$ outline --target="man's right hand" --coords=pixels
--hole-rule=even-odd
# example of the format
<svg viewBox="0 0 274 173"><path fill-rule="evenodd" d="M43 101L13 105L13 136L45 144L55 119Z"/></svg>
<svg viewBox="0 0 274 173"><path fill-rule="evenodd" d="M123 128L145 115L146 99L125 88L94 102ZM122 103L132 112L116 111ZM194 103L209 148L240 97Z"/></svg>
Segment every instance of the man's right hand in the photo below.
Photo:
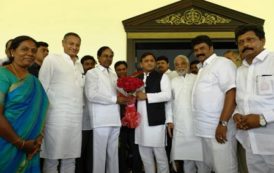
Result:
<svg viewBox="0 0 274 173"><path fill-rule="evenodd" d="M117 103L120 104L125 105L129 103L130 102L130 98L129 97L121 96L117 96Z"/></svg>
<svg viewBox="0 0 274 173"><path fill-rule="evenodd" d="M173 133L174 125L173 123L167 123L167 126L168 134L170 137L171 139L173 137Z"/></svg>

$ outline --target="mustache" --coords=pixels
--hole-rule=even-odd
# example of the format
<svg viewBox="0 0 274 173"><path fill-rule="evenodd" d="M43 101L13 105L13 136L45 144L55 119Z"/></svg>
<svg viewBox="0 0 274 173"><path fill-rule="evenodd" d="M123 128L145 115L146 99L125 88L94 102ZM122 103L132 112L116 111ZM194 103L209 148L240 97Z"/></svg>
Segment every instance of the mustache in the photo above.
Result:
<svg viewBox="0 0 274 173"><path fill-rule="evenodd" d="M204 56L206 55L204 54L197 54L197 57Z"/></svg>
<svg viewBox="0 0 274 173"><path fill-rule="evenodd" d="M252 48L247 47L243 49L242 52L243 53L247 50L253 50L253 48Z"/></svg>

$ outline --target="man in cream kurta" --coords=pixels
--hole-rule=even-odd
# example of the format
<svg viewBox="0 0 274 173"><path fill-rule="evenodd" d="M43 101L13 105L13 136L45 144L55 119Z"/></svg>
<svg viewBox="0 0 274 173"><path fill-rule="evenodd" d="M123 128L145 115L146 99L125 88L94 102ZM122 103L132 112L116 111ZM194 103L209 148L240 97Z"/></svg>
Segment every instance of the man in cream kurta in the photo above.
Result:
<svg viewBox="0 0 274 173"><path fill-rule="evenodd" d="M64 36L63 42L64 52L62 55L53 54L48 56L43 63L39 73L39 78L48 96L50 104L47 114L46 122L44 130L45 135L42 146L41 157L45 159L43 170L46 173L57 173L58 159L61 159L61 172L68 173L74 173L75 165L75 158L80 157L81 145L82 118L83 106L83 80L82 76L83 70L81 63L77 61L76 56L79 51L80 45L80 37L74 33L69 33Z"/></svg>
<svg viewBox="0 0 274 173"><path fill-rule="evenodd" d="M113 51L108 47L104 46L99 49L97 53L98 60L100 65L88 71L86 75L85 94L88 100L88 105L90 118L91 122L91 126L93 130L93 173L119 173L118 162L118 139L120 131L121 122L120 121L120 109L118 103L127 103L127 99L122 97L117 97L116 85L117 81L117 77L115 73L109 68L112 62L113 58Z"/></svg>
<svg viewBox="0 0 274 173"><path fill-rule="evenodd" d="M183 55L178 55L174 60L174 65L177 72L180 75L171 81L171 87L173 99L171 100L172 104L172 114L174 125L172 142L171 157L171 161L184 160L184 172L189 173L210 173L210 169L203 163L203 158L201 138L194 135L194 131L193 124L193 118L191 102L192 91L194 83L196 79L196 75L189 73L189 61L187 57Z"/></svg>

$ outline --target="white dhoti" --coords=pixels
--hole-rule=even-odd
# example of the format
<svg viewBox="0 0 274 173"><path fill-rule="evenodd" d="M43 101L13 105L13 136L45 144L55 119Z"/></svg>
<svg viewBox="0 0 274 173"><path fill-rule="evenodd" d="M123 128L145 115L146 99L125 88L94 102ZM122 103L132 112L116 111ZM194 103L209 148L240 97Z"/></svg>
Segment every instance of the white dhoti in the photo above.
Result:
<svg viewBox="0 0 274 173"><path fill-rule="evenodd" d="M216 172L214 173L238 173L238 168L236 151L237 143L236 145L236 140L235 138L229 141L227 141L223 144L218 143L215 138L206 138L202 137L203 153L204 161L206 165L214 169L212 170Z"/></svg>
<svg viewBox="0 0 274 173"><path fill-rule="evenodd" d="M246 156L248 171L250 173L274 173L274 155L267 155L253 154L251 150L251 148L246 148ZM271 143L270 145L272 145Z"/></svg>
<svg viewBox="0 0 274 173"><path fill-rule="evenodd" d="M118 158L118 143L119 139L120 127L99 127L93 129L93 172L96 173L119 173Z"/></svg>

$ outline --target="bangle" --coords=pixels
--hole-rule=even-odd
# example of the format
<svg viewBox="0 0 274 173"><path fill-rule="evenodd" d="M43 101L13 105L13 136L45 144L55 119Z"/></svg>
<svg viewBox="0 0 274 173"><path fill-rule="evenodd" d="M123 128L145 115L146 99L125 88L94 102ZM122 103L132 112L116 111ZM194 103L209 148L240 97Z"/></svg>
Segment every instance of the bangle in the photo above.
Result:
<svg viewBox="0 0 274 173"><path fill-rule="evenodd" d="M24 149L23 148L25 144L25 140L22 140L22 144L20 148L20 149Z"/></svg>
<svg viewBox="0 0 274 173"><path fill-rule="evenodd" d="M18 142L22 142L20 141L23 139L19 138L14 142L12 144L14 145L18 143Z"/></svg>
<svg viewBox="0 0 274 173"><path fill-rule="evenodd" d="M20 144L22 140L23 139L19 138L14 142L11 144L15 145L18 149L20 145Z"/></svg>
<svg viewBox="0 0 274 173"><path fill-rule="evenodd" d="M44 137L44 133L43 132L39 135L42 137Z"/></svg>
<svg viewBox="0 0 274 173"><path fill-rule="evenodd" d="M21 138L18 138L14 143L11 144L15 145L17 148L22 149L24 146L25 145L25 140L22 140ZM21 146L20 143L21 143ZM18 143L19 143L19 144ZM18 144L18 145L17 145ZM20 145L20 146L19 145Z"/></svg>

